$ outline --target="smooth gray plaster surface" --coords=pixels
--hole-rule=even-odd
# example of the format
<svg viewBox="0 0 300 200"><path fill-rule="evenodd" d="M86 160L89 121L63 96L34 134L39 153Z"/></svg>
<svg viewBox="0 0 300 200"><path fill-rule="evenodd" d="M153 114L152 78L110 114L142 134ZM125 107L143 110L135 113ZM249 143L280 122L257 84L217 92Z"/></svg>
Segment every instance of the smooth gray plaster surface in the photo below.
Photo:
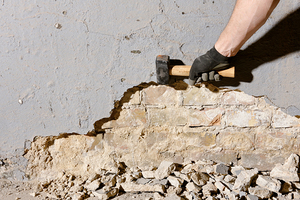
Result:
<svg viewBox="0 0 300 200"><path fill-rule="evenodd" d="M139 1L127 0L45 0L41 1L31 0L1 0L0 7L0 155L22 148L37 135L57 135L63 132L84 134L91 130L95 121L108 116L115 100L119 100L127 89L144 82L155 81L155 57L159 54L168 54L172 58L181 60L189 65L196 57L204 53L213 46L229 19L235 3L235 0L172 0L143 0ZM243 47L244 51L237 62L237 79L233 81L228 80L218 84L222 86L236 88L253 95L266 95L270 101L292 115L300 115L300 100L299 77L300 73L299 38L299 12L300 2L296 0L282 0L266 23ZM281 22L279 27L274 29Z"/></svg>

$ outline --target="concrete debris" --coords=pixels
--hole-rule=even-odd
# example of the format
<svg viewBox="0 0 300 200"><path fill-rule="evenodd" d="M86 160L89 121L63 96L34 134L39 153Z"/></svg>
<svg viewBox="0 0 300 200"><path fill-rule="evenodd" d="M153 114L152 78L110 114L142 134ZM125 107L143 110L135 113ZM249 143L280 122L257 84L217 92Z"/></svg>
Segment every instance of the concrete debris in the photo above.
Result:
<svg viewBox="0 0 300 200"><path fill-rule="evenodd" d="M298 171L299 171L299 156L295 154L291 154L290 156L283 165L279 164L276 165L270 173L270 176L281 180L288 181L300 182Z"/></svg>
<svg viewBox="0 0 300 200"><path fill-rule="evenodd" d="M300 199L300 185L297 178L291 181L291 174L287 174L288 178L281 176L277 178L280 173L285 174L289 169L292 173L296 167L298 169L299 160L297 155L291 155L287 160L284 165L276 165L270 174L268 171L259 172L256 168L252 169L231 165L231 167L221 163L211 163L201 167L198 162L193 162L186 164L181 164L165 161L161 162L158 168L150 171L143 171L139 169L126 169L121 173L117 173L113 174L110 169L102 170L102 174L92 174L88 177L75 176L70 174L63 173L57 179L44 181L40 182L37 187L37 192L29 195L34 196L39 196L41 192L47 193L48 198L65 199L86 199L91 197L103 200L112 199L125 200L126 194L146 194L145 199L162 200L168 199L177 200L185 199L192 200L202 199L211 200L223 200L227 199L231 200L242 199L252 200L267 199L273 200L290 199ZM206 167L215 169L215 172L206 173Z"/></svg>
<svg viewBox="0 0 300 200"><path fill-rule="evenodd" d="M175 171L176 167L175 163L167 161L163 161L155 172L155 178L158 179L163 179L167 177L172 173Z"/></svg>
<svg viewBox="0 0 300 200"><path fill-rule="evenodd" d="M256 184L261 187L269 190L275 192L279 192L281 188L281 183L280 181L276 179L272 179L272 178L267 176L259 175L256 181Z"/></svg>
<svg viewBox="0 0 300 200"><path fill-rule="evenodd" d="M234 185L233 189L236 190L247 191L248 187L251 185L252 181L258 174L258 169L254 168L256 169L247 170L245 171L241 171L237 177L237 178Z"/></svg>
<svg viewBox="0 0 300 200"><path fill-rule="evenodd" d="M251 195L253 195L257 196L262 199L266 199L271 197L272 195L272 191L269 190L261 187L259 186L255 186L257 187L250 187L248 190Z"/></svg>

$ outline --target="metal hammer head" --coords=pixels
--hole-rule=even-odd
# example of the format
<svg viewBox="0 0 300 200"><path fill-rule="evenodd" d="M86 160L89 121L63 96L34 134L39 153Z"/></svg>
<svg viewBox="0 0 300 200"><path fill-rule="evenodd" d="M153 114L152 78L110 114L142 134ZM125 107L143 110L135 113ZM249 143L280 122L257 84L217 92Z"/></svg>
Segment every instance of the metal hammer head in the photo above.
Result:
<svg viewBox="0 0 300 200"><path fill-rule="evenodd" d="M169 82L169 62L170 64L169 56L165 55L158 55L156 58L156 69L157 79L157 83L163 85L167 85Z"/></svg>

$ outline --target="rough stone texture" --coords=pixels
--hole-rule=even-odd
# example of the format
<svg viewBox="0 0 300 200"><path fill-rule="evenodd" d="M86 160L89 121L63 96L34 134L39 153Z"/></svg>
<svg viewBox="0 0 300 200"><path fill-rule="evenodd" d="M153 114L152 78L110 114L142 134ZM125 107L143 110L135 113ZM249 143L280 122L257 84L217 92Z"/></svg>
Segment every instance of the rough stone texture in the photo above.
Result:
<svg viewBox="0 0 300 200"><path fill-rule="evenodd" d="M237 178L233 187L234 191L235 190L247 191L247 190L250 186L253 180L254 179L256 178L258 174L258 170L255 168L256 169L241 171L237 177Z"/></svg>
<svg viewBox="0 0 300 200"><path fill-rule="evenodd" d="M269 190L275 192L279 192L281 188L281 182L276 179L273 179L267 176L265 176L259 175L256 181L256 184L261 187Z"/></svg>
<svg viewBox="0 0 300 200"><path fill-rule="evenodd" d="M299 192L299 182L295 181L285 182L281 180L270 177L270 171L259 171L256 169L245 169L244 167L231 164L231 169L227 169L229 174L225 176L215 170L213 170L224 163L217 163L210 160L199 160L197 161L192 161L182 164L163 161L158 166L149 167L153 172L160 171L159 167L170 168L166 166L176 165L177 167L171 169L172 173L161 179L151 178L146 178L142 175L144 171L138 167L127 167L126 163L118 163L118 170L106 169L99 169L99 173L91 173L83 176L79 175L70 174L63 171L55 177L49 176L44 179L31 180L31 184L25 183L21 188L19 184L12 184L7 181L0 180L0 197L3 199L11 199L12 192L7 191L17 191L24 190L24 186L28 188L29 195L35 199L73 199L77 200L90 199L88 200L100 199L104 200L111 199L121 200L138 199L147 199L145 200L157 199L161 200L168 199L178 199L199 200L203 199L210 200L223 200L227 199L231 200L244 199L256 200L261 199L276 200L297 199L300 197ZM291 163L292 159L288 158L285 163ZM193 178L182 179L182 175ZM199 184L199 179L206 180ZM289 157L296 158L293 154ZM258 173L258 178L255 177ZM19 193L15 195L20 196Z"/></svg>
<svg viewBox="0 0 300 200"><path fill-rule="evenodd" d="M240 164L249 168L257 168L261 170L269 170L279 161L284 161L292 152L297 153L300 147L300 134L299 119L290 116L286 119L288 126L272 126L274 120L278 115L282 115L280 109L267 104L262 97L254 97L241 92L234 91L227 89L220 89L209 84L204 84L197 86L189 86L182 82L180 82L172 86L147 86L138 89L139 95L135 96L136 90L123 94L128 99L119 102L117 106L112 112L112 116L96 122L94 131L87 135L69 134L61 134L60 136L36 137L25 157L29 159L28 174L33 177L51 174L64 170L75 174L98 173L100 168L109 168L113 172L117 171L121 163L125 163L130 167L138 166L143 169L149 169L149 166L157 166L161 161L166 160L170 163L182 163L192 160L210 159L218 162ZM159 168L153 176L163 179L175 170ZM204 168L203 172L210 173L216 169ZM229 119L239 120L239 123L229 123ZM153 173L149 172L148 178L152 178ZM185 170L193 170L190 168L185 166ZM180 177L185 180L192 177ZM221 164L216 168L221 170ZM226 173L227 169L219 173Z"/></svg>
<svg viewBox="0 0 300 200"><path fill-rule="evenodd" d="M236 0L220 1L192 0L188 3L184 0L169 1L163 0L121 1L117 2L107 0L95 1L91 0L35 1L2 0L0 4L1 31L0 36L1 69L0 80L0 150L1 158L10 158L9 154L21 149L22 153L27 142L37 136L57 135L62 132L84 134L93 129L93 123L98 119L109 116L111 110L126 90L143 82L156 81L154 60L157 54L168 54L172 58L181 60L187 64L191 64L195 58L209 50L217 39L231 15ZM238 88L251 95L264 95L285 112L294 115L300 115L298 78L299 70L299 1L282 0L264 26L244 45L237 67L237 75L235 79L224 80L217 84L228 87ZM227 95L222 100L224 105L253 104L253 99L244 99L243 95L237 91ZM294 126L285 115L273 118L273 125L278 128ZM132 97L133 101L125 106L140 106L143 93L137 92ZM25 173L13 169L6 177L23 177ZM191 105L195 99L190 95L184 102ZM143 122L138 120L132 123L138 125ZM168 99L168 105L174 99ZM179 122L185 125L187 121Z"/></svg>
<svg viewBox="0 0 300 200"><path fill-rule="evenodd" d="M249 193L252 195L258 196L259 198L263 199L267 199L271 197L272 195L272 191L268 190L269 189L262 188L258 186L254 187L250 187L249 189Z"/></svg>
<svg viewBox="0 0 300 200"><path fill-rule="evenodd" d="M276 165L271 172L270 175L272 177L286 181L298 181L300 180L299 175L299 156L295 154L292 154L286 161L283 165L279 164Z"/></svg>

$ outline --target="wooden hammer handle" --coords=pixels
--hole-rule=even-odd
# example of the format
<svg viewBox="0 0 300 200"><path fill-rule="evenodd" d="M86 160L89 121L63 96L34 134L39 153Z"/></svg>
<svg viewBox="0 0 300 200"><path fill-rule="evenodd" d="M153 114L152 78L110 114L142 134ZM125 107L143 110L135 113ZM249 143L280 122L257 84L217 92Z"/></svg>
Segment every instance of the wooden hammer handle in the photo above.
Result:
<svg viewBox="0 0 300 200"><path fill-rule="evenodd" d="M190 73L191 66L185 65L173 65L175 66L170 66L169 71L169 75L178 76L189 76L189 71ZM234 78L235 76L235 67L233 67L223 70L217 71L221 76L225 77Z"/></svg>

